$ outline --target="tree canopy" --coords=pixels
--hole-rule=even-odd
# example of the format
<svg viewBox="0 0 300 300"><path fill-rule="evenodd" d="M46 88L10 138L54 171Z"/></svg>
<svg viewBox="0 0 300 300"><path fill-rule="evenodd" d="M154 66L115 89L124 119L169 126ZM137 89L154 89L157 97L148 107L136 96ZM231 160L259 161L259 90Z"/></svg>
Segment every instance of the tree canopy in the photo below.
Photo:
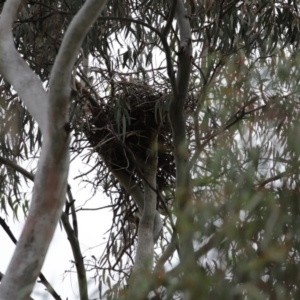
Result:
<svg viewBox="0 0 300 300"><path fill-rule="evenodd" d="M81 175L81 179L96 190L100 188L111 200L113 219L106 248L92 264L101 285L106 285L104 294L99 293L99 299L137 298L174 299L216 299L227 295L227 299L298 299L300 295L298 284L300 278L299 267L300 254L299 207L299 80L300 7L298 1L283 0L249 1L224 0L220 1L155 1L109 0L85 37L70 71L59 58L61 49L72 52L68 39L77 40L76 32L68 35L68 29L85 2L77 0L53 1L25 1L19 8L12 29L14 45L21 57L41 81L51 103L55 101L58 108L48 115L62 114L59 100L52 100L51 92L68 83L70 96L67 117L71 135L70 158L83 157L83 163L92 164L91 171ZM2 214L15 214L20 207L27 213L29 202L23 195L22 178L32 180L36 169L30 173L18 166L25 160L38 161L41 146L45 144L45 130L28 107L14 82L9 79L0 65L1 80L0 115L0 194ZM88 299L84 264L92 263L83 259L78 240L76 220L76 203L68 186L66 205L60 218L72 246L82 299ZM170 265L173 256L180 258L176 266ZM54 299L60 299L58 295L47 286Z"/></svg>

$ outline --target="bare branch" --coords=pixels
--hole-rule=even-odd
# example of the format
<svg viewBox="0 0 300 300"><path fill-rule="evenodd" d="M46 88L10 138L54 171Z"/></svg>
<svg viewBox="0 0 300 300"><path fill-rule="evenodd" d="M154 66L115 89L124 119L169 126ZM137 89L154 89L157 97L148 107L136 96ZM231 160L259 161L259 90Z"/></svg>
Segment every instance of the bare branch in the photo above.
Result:
<svg viewBox="0 0 300 300"><path fill-rule="evenodd" d="M0 217L0 224L3 229L15 245L17 242L17 241L10 229L8 225L6 223L4 219Z"/></svg>
<svg viewBox="0 0 300 300"><path fill-rule="evenodd" d="M10 167L12 168L23 175L27 178L31 180L32 181L34 181L34 175L23 168L15 163L7 159L0 156L0 163Z"/></svg>
<svg viewBox="0 0 300 300"><path fill-rule="evenodd" d="M171 10L169 14L169 15L166 26L165 27L162 33L162 35L166 38L171 28L172 24L175 14L176 10L177 0L173 0Z"/></svg>
<svg viewBox="0 0 300 300"><path fill-rule="evenodd" d="M72 221L74 233L76 238L78 239L78 224L76 212L74 202L76 201L73 198L73 197L70 186L68 184L67 193L68 197L71 207Z"/></svg>
<svg viewBox="0 0 300 300"><path fill-rule="evenodd" d="M88 296L87 281L83 258L81 251L79 242L74 231L71 226L67 214L63 212L61 216L62 223L64 228L66 232L71 246L76 268L80 294L80 300L88 300Z"/></svg>
<svg viewBox="0 0 300 300"><path fill-rule="evenodd" d="M296 172L292 172L291 170L286 170L286 171L279 173L278 174L266 179L260 183L258 184L258 188L259 190L262 189L268 184L275 181L282 179L291 175Z"/></svg>

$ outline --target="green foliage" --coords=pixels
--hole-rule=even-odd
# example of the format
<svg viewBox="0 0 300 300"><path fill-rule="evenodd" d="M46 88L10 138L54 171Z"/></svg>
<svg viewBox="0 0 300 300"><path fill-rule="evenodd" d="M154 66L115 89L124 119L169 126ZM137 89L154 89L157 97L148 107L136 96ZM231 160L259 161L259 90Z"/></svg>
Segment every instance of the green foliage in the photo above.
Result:
<svg viewBox="0 0 300 300"><path fill-rule="evenodd" d="M198 1L197 13L189 16L193 34L193 63L188 98L185 109L193 183L193 227L189 229L193 234L198 266L178 265L148 277L145 292L154 291L157 297L163 299L223 299L225 294L227 299L299 299L299 244L300 240L299 177L299 140L300 135L299 112L299 9L298 1L225 1L212 1L212 7L205 7ZM108 3L106 11L92 28L83 45L83 51L91 56L93 64L89 72L96 79L92 85L76 85L77 96L72 101L71 109L75 139L71 149L74 156L89 148L96 157L97 178L88 178L94 188L101 186L111 198L114 214L112 229L106 252L95 266L101 283L109 288L104 295L109 299L118 299L126 286L135 250L136 231L133 220L137 209L131 198L110 174L115 157L108 166L100 157L98 147L103 146L103 137L96 145L91 143L88 134L96 134L100 127L93 124L95 103L100 104L106 115L112 111L114 126L105 119L105 125L122 137L117 143L130 148L132 144L143 147L145 154L150 147L143 142L149 139L154 127L159 131L161 126L165 126L162 134L165 139L157 145L161 162L158 177L165 186L158 185L159 192L167 202L158 204L164 216L165 228L156 250L157 261L171 241L173 230L170 218L173 208L175 167L173 161L172 136L166 124L167 104L172 95L167 77L165 55L160 38L148 27L143 26L142 22L162 32L170 13L169 1L146 0L141 2L113 0ZM83 1L36 1L23 7L14 28L16 46L24 58L42 80L46 83L64 31ZM25 159L34 159L41 145L41 136L33 121L10 86L2 80L0 104L0 156L16 162ZM2 211L7 214L16 213L21 208L26 211L29 203L23 199L20 174L0 164L0 198ZM153 126L135 128L140 120L136 113L138 105L133 106L128 97L139 96L135 103L146 103L154 92L150 91L147 99L140 98L142 87L154 86L157 93L154 104L147 107ZM174 20L167 38L176 74L178 52L178 28ZM139 187L142 180L132 162L141 158L139 147L135 152L126 152L128 168ZM127 89L128 101L120 97L126 86ZM86 106L90 107L91 115L83 113ZM77 69L77 74L86 79L84 73ZM138 139L131 138L137 132ZM141 117L146 112L141 108ZM107 271L113 264L114 270ZM126 240L125 246L119 240Z"/></svg>
<svg viewBox="0 0 300 300"><path fill-rule="evenodd" d="M119 101L117 100L115 104L114 111L114 118L117 125L117 127L118 133L122 133L122 137L123 141L125 141L126 131L127 125L130 125L131 121L130 114L130 104L125 101Z"/></svg>

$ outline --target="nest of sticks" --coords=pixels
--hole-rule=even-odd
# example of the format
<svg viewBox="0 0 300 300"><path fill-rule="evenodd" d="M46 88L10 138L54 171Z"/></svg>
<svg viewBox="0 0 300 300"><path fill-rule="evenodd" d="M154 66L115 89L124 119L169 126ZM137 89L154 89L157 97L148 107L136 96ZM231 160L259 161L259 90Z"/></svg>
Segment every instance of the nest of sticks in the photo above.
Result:
<svg viewBox="0 0 300 300"><path fill-rule="evenodd" d="M87 111L85 111L85 116L76 121L77 123L82 122L81 126L88 143L93 148L92 152L96 152L102 158L98 160L99 167L98 174L98 181L102 186L108 195L110 189L117 186L116 181L110 175L110 170L114 168L119 169L125 169L140 185L142 180L141 167L146 161L150 151L157 149L158 153L157 180L157 187L160 191L173 190L176 170L174 161L173 152L171 128L169 122L167 109L171 94L170 88L166 82L158 84L149 84L145 81L136 80L132 81L118 79L109 84L113 89L112 95L103 97L97 101L97 105L92 104L96 102L89 102ZM81 89L82 93L82 106L85 105L88 98L91 94L88 89ZM191 110L191 106L194 106L195 101L191 93L186 104L188 110ZM187 134L191 135L191 126L187 126ZM157 143L153 141L155 136L157 136Z"/></svg>

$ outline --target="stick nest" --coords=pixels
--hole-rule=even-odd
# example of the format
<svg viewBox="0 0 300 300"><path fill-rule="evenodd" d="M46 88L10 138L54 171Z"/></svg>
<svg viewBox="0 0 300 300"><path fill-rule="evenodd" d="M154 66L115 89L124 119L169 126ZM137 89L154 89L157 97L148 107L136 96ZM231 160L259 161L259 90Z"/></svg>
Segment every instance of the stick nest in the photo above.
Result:
<svg viewBox="0 0 300 300"><path fill-rule="evenodd" d="M109 174L110 169L124 169L132 175L139 183L143 177L142 174L142 166L147 162L147 158L150 152L154 150L158 150L157 188L161 191L168 189L173 189L175 181L175 166L173 152L171 129L168 119L168 114L167 109L171 96L170 88L166 82L153 84L149 84L145 81L129 81L124 80L111 81L109 85L112 91L110 96L103 97L97 101L99 105L94 105L95 103L88 102L88 95L92 94L87 90L83 90L82 102L85 107L87 102L89 107L85 111L85 117L81 117L77 122L77 128L80 125L83 130L88 142L93 148L92 152L97 152L101 158L99 161L99 181L107 194L112 186L116 186L116 183ZM195 102L191 94L188 99L185 109L190 110ZM187 126L187 134L191 135L191 126ZM155 136L157 136L157 142L155 142Z"/></svg>

